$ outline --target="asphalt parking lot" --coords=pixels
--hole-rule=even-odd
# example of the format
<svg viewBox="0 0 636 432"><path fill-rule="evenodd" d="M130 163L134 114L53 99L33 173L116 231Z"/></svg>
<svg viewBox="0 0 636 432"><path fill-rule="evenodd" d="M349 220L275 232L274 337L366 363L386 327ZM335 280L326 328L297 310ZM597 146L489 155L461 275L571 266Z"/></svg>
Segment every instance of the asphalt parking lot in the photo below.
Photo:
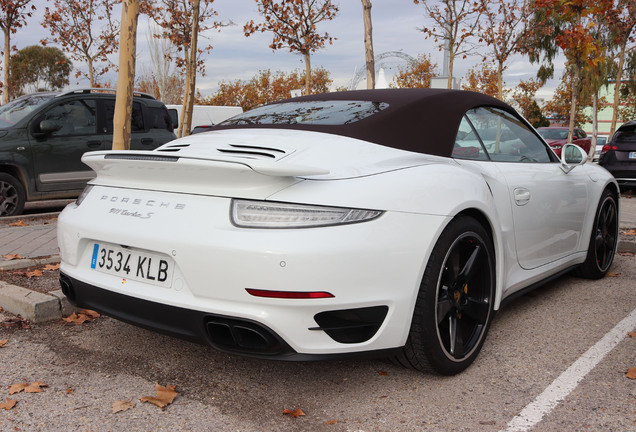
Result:
<svg viewBox="0 0 636 432"><path fill-rule="evenodd" d="M484 347L477 361L466 372L454 377L443 377L406 370L379 359L354 359L324 362L289 363L230 356L206 347L163 336L103 316L77 326L60 320L24 327L20 325L0 325L0 341L7 341L0 349L0 405L8 398L18 403L10 409L0 409L0 430L153 431L157 430L206 431L636 431L636 382L625 373L636 364L636 338L627 334L636 330L636 258L633 253L618 254L609 276L596 282L565 276L513 302L497 314ZM163 409L139 399L155 395L155 385L175 386L176 398ZM10 394L12 385L42 383L41 392ZM300 408L305 415L296 417L282 412ZM128 409L113 413L117 401L127 401L118 405Z"/></svg>

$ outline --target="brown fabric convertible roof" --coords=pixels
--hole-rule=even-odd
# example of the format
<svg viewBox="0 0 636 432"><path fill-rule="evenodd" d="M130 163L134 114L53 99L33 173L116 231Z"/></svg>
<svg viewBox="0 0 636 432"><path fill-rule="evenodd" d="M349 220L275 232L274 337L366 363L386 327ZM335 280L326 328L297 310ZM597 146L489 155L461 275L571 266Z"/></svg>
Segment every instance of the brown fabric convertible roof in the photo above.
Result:
<svg viewBox="0 0 636 432"><path fill-rule="evenodd" d="M498 107L520 118L513 108L507 104L489 96L469 91L438 89L384 89L380 90L363 90L317 94L284 100L276 103L295 102L349 100L357 101L383 102L389 104L387 108L368 117L348 124L338 125L282 124L219 125L210 130L244 128L278 128L308 130L351 137L394 148L421 153L448 157L451 155L454 142L463 114L469 109L482 106Z"/></svg>

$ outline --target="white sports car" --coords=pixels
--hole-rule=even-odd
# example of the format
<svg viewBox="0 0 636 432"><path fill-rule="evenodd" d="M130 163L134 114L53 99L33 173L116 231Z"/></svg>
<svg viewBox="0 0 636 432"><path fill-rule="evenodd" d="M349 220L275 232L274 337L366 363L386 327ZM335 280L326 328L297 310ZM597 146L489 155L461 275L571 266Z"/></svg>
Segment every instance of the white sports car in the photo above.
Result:
<svg viewBox="0 0 636 432"><path fill-rule="evenodd" d="M104 151L85 154L82 160L98 173L77 202L68 206L58 218L58 237L61 254L61 283L65 294L75 305L91 308L124 321L183 338L210 344L221 351L275 359L305 360L372 352L413 368L453 375L467 368L479 353L496 310L510 299L571 270L584 277L602 278L610 268L617 247L619 190L611 174L594 164L585 164L587 157L579 147L567 144L560 160L530 125L507 104L484 95L463 91L420 89L391 89L310 95L264 106L238 115L207 132L172 141L153 151Z"/></svg>

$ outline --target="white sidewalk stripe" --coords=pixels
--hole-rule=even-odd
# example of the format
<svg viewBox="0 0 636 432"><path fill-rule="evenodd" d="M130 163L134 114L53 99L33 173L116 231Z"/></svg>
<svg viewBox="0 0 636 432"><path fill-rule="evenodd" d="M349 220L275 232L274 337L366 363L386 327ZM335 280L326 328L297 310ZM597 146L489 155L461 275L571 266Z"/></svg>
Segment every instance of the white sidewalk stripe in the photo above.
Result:
<svg viewBox="0 0 636 432"><path fill-rule="evenodd" d="M626 337L628 332L636 329L636 308L629 315L620 322L598 342L586 352L537 397L532 403L528 405L508 423L506 432L524 432L529 430L541 421L543 417L551 411L555 406L572 392L583 378L617 345Z"/></svg>

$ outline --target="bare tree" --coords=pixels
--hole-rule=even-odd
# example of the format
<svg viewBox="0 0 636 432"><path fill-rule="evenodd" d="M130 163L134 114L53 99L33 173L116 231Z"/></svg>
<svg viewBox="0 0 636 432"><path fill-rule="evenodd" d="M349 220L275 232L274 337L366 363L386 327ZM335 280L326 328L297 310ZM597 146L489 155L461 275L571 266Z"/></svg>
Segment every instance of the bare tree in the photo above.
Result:
<svg viewBox="0 0 636 432"><path fill-rule="evenodd" d="M30 9L26 9L31 0L0 0L0 29L2 29L4 36L4 56L3 99L4 103L9 102L9 84L11 65L10 55L11 49L11 34L15 33L17 28L21 28L26 22L26 18L31 16L36 7L32 5Z"/></svg>
<svg viewBox="0 0 636 432"><path fill-rule="evenodd" d="M427 36L434 38L435 42L441 41L440 50L447 47L449 51L448 78L448 88L452 88L453 78L453 70L455 59L459 56L464 58L475 48L467 42L476 35L482 10L480 5L470 0L440 0L438 5L432 5L430 0L413 0L415 4L421 4L424 8L428 17L434 21L435 26L418 28Z"/></svg>
<svg viewBox="0 0 636 432"><path fill-rule="evenodd" d="M172 59L176 50L173 44L169 39L160 37L159 33L151 30L147 39L150 57L153 67L152 72L156 79L159 92L159 98L165 102L168 100L168 88L171 77L174 71L174 64ZM177 103L181 103L180 99Z"/></svg>

